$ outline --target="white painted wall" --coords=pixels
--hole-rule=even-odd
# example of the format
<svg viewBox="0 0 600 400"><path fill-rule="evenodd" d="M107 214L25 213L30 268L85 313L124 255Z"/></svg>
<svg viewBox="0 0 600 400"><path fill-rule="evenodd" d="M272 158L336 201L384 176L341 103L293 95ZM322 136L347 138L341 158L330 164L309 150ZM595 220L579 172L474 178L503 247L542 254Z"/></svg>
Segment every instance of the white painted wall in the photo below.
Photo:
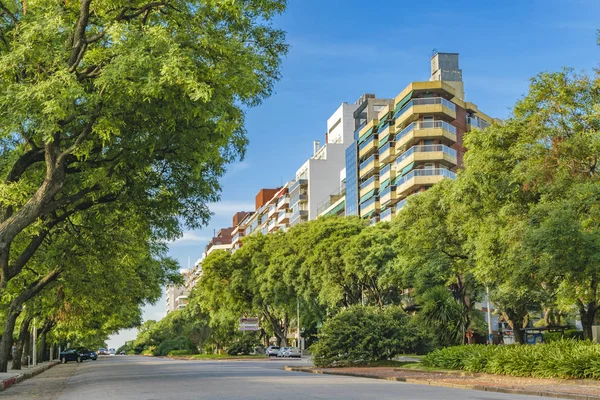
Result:
<svg viewBox="0 0 600 400"><path fill-rule="evenodd" d="M342 143L349 144L354 140L353 136L354 130L354 120L353 113L358 108L358 104L352 104L342 103L341 105L332 115L327 121L328 143ZM341 123L337 124L338 120Z"/></svg>
<svg viewBox="0 0 600 400"><path fill-rule="evenodd" d="M340 181L340 172L345 166L345 145L329 143L326 148L327 156L326 160L313 159L309 160L308 179L308 196L309 220L313 220L317 218L317 206L339 187Z"/></svg>

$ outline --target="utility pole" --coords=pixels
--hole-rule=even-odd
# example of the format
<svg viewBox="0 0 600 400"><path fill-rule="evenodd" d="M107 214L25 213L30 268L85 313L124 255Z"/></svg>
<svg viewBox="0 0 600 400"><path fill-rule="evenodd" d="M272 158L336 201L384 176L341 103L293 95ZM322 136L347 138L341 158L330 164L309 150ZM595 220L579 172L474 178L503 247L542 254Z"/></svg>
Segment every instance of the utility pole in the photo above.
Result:
<svg viewBox="0 0 600 400"><path fill-rule="evenodd" d="M489 344L493 344L493 332L492 327L491 310L489 292L489 288L486 284L487 309L487 313L488 333L488 342Z"/></svg>
<svg viewBox="0 0 600 400"><path fill-rule="evenodd" d="M32 350L32 365L35 366L37 365L36 343L37 335L36 320L34 317L33 322L33 331Z"/></svg>
<svg viewBox="0 0 600 400"><path fill-rule="evenodd" d="M300 340L300 322L299 303L299 298L297 295L297 344L300 351L300 354L302 354L302 348Z"/></svg>

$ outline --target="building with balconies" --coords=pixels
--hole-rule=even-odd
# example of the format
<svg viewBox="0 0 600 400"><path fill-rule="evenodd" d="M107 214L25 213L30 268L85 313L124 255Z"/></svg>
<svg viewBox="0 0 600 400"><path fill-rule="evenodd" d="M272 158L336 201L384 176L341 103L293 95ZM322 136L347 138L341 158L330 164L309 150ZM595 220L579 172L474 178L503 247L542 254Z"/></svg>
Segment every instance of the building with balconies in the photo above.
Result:
<svg viewBox="0 0 600 400"><path fill-rule="evenodd" d="M464 101L464 85L458 63L458 53L436 53L431 60L431 76L429 81L411 83L393 100L379 99L377 110L369 115L365 112L355 113L356 143L348 149L346 160L347 168L346 175L350 174L348 164L356 165L356 181L359 215L372 221L389 220L405 203L408 196L425 190L443 179L454 179L457 169L461 167L465 149L462 141L464 133L475 128L485 128L495 120L479 110L475 104ZM352 180L347 176L346 215L354 215L349 210L348 182ZM374 100L376 96L370 95L366 100Z"/></svg>

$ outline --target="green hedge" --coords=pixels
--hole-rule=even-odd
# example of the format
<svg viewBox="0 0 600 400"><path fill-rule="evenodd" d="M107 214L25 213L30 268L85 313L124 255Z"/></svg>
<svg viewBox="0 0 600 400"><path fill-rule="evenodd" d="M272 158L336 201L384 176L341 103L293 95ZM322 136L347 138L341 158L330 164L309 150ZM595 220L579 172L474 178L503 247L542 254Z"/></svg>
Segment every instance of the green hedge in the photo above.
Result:
<svg viewBox="0 0 600 400"><path fill-rule="evenodd" d="M549 343L532 345L487 346L483 345L471 345L450 347L434 351L423 358L422 362L425 366L444 369L451 369L525 377L562 378L600 379L600 345L587 341L582 341L564 339Z"/></svg>

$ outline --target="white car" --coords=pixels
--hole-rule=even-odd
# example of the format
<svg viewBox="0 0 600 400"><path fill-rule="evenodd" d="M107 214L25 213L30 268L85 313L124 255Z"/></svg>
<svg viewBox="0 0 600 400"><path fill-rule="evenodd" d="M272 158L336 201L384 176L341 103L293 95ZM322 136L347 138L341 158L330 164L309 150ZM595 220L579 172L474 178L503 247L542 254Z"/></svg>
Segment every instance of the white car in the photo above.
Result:
<svg viewBox="0 0 600 400"><path fill-rule="evenodd" d="M114 355L116 354L116 350L113 348L112 348L108 350L108 354L110 355Z"/></svg>
<svg viewBox="0 0 600 400"><path fill-rule="evenodd" d="M298 347L289 347L284 356L284 357L297 358L301 358L301 353Z"/></svg>

